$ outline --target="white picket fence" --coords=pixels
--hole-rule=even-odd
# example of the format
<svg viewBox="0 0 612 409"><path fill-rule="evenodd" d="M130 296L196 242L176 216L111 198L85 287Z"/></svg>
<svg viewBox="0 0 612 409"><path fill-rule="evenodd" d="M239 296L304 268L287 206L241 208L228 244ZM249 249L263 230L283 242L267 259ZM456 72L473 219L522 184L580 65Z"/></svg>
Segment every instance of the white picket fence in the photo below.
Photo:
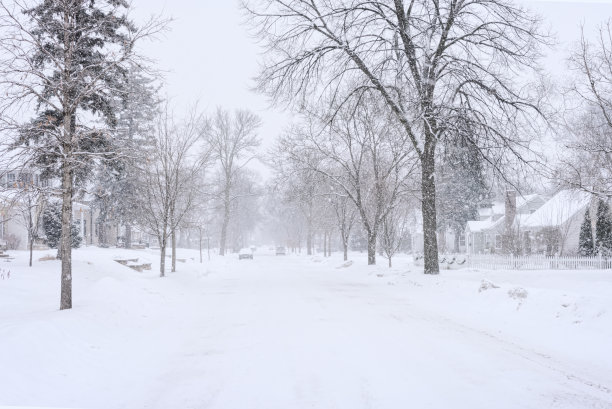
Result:
<svg viewBox="0 0 612 409"><path fill-rule="evenodd" d="M574 270L581 269L612 269L612 258L597 256L587 257L546 256L542 255L519 256L507 255L471 255L467 257L466 266L470 268L489 269L527 270L558 269L570 269Z"/></svg>

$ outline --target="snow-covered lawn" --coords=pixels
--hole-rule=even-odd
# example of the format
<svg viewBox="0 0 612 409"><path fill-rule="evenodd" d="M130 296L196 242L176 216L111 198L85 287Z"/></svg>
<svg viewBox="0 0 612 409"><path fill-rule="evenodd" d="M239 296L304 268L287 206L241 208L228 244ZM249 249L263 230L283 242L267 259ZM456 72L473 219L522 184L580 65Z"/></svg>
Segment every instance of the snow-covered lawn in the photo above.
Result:
<svg viewBox="0 0 612 409"><path fill-rule="evenodd" d="M289 255L283 258L256 252L254 260L240 260L234 255L199 264L196 251L178 250L187 263L178 263L178 271L161 280L157 273L157 253L151 250L133 250L86 248L74 252L74 309L59 312L59 261L38 261L29 269L26 253L12 252L16 259L0 267L12 271L9 279L0 280L0 405L79 408L226 408L238 409L357 408L612 408L612 271L495 272L458 270L431 277L421 275L408 258L396 260L394 268L365 266L364 255L351 255L355 263L345 268L338 255L328 259ZM139 273L113 261L116 257L149 260L154 270ZM54 252L35 253L35 260Z"/></svg>

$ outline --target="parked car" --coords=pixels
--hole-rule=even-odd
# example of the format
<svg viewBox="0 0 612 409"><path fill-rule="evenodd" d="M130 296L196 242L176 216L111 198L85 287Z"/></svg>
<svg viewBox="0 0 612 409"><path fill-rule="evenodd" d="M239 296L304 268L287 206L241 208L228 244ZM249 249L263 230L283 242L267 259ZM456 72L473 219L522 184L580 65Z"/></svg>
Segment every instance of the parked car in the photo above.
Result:
<svg viewBox="0 0 612 409"><path fill-rule="evenodd" d="M243 249L239 251L239 260L246 259L253 259L253 254L251 250L249 249Z"/></svg>
<svg viewBox="0 0 612 409"><path fill-rule="evenodd" d="M281 246L280 246L276 248L276 255L286 255L286 251L285 247Z"/></svg>

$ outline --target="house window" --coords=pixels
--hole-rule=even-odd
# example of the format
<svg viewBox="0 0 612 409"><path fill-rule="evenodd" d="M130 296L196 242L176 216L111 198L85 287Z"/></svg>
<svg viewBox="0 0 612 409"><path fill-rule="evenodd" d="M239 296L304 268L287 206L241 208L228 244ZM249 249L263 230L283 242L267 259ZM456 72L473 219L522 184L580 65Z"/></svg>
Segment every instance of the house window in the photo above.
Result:
<svg viewBox="0 0 612 409"><path fill-rule="evenodd" d="M19 185L25 187L25 186L29 186L33 184L33 177L32 173L20 173L19 176Z"/></svg>
<svg viewBox="0 0 612 409"><path fill-rule="evenodd" d="M497 234L495 237L495 248L497 249L501 249L502 247L502 235Z"/></svg>
<svg viewBox="0 0 612 409"><path fill-rule="evenodd" d="M459 245L461 246L465 246L466 241L465 234L460 234L459 239Z"/></svg>
<svg viewBox="0 0 612 409"><path fill-rule="evenodd" d="M14 187L15 185L16 175L13 173L8 173L7 176L7 180L6 187Z"/></svg>

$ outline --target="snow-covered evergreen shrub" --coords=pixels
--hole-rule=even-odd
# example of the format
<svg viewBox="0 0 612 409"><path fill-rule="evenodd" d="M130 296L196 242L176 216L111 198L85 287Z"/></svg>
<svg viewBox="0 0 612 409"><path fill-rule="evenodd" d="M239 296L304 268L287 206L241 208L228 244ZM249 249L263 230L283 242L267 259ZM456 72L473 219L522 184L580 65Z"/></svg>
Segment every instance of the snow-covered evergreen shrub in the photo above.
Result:
<svg viewBox="0 0 612 409"><path fill-rule="evenodd" d="M595 248L599 255L612 255L612 219L610 215L610 210L608 204L604 201L600 200L598 206L596 225L596 242Z"/></svg>
<svg viewBox="0 0 612 409"><path fill-rule="evenodd" d="M60 241L61 233L61 203L50 203L43 212L43 229L45 233L47 245L52 248L57 248ZM74 221L71 227L72 245L73 248L78 248L82 244L82 239L79 234L79 229Z"/></svg>
<svg viewBox="0 0 612 409"><path fill-rule="evenodd" d="M579 237L579 254L582 256L590 256L594 255L594 245L593 240L591 220L590 215L588 209L586 210L584 220L581 226Z"/></svg>

